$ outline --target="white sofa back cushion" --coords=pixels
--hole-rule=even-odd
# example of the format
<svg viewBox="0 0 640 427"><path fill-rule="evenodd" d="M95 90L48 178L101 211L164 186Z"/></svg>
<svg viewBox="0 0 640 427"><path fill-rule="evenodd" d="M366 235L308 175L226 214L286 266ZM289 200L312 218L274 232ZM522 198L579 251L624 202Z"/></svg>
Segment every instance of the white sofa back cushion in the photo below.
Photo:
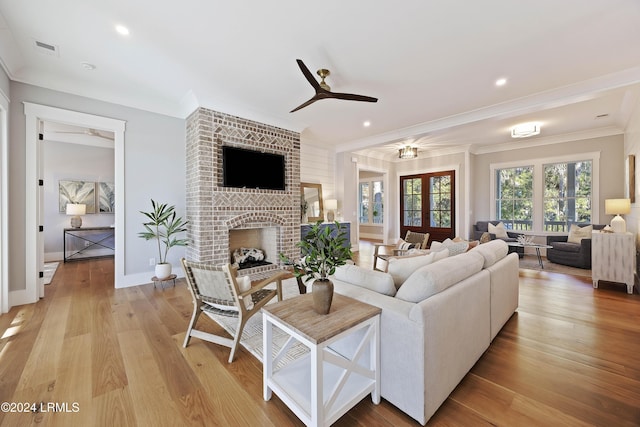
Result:
<svg viewBox="0 0 640 427"><path fill-rule="evenodd" d="M368 289L385 295L394 296L397 290L392 277L390 274L378 271L366 269L355 265L348 264L336 268L334 276L337 280Z"/></svg>
<svg viewBox="0 0 640 427"><path fill-rule="evenodd" d="M453 256L461 254L465 252L469 249L469 242L465 241L454 242L454 241L448 238L442 242L433 241L431 244L431 251L440 251L445 249L449 249L449 256Z"/></svg>
<svg viewBox="0 0 640 427"><path fill-rule="evenodd" d="M417 270L405 281L396 294L396 298L411 302L417 303L436 294L482 270L484 262L484 258L479 254L472 251L452 257L447 258L435 263L422 267Z"/></svg>
<svg viewBox="0 0 640 427"><path fill-rule="evenodd" d="M478 245L469 252L475 252L480 254L484 259L484 263L483 268L487 268L493 265L498 261L503 258L508 254L508 244L502 240L497 239L486 243Z"/></svg>
<svg viewBox="0 0 640 427"><path fill-rule="evenodd" d="M388 266L387 271L393 278L394 283L397 289L402 285L411 274L419 268L437 261L448 257L449 253L447 249L443 251L437 252L432 252L426 255L422 255L405 257L393 257L388 259Z"/></svg>

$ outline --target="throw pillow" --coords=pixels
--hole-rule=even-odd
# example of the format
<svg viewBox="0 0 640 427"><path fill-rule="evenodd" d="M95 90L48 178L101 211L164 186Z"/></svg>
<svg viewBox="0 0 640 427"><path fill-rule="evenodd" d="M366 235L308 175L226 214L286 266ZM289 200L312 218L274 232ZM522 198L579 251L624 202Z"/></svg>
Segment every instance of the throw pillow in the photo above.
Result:
<svg viewBox="0 0 640 427"><path fill-rule="evenodd" d="M355 265L346 264L337 268L333 277L337 280L368 289L384 295L394 296L396 293L396 288L391 274L373 270L369 270Z"/></svg>
<svg viewBox="0 0 640 427"><path fill-rule="evenodd" d="M446 239L442 242L433 241L431 244L431 250L437 252L448 248L448 256L454 256L463 253L467 251L469 247L469 242L464 241L456 242L450 239Z"/></svg>
<svg viewBox="0 0 640 427"><path fill-rule="evenodd" d="M484 231L479 240L480 245L481 244L486 243L491 241L491 238L490 233Z"/></svg>
<svg viewBox="0 0 640 427"><path fill-rule="evenodd" d="M411 249L415 247L415 244L404 241L406 240L400 239L399 240L397 244L397 249L402 250L407 250Z"/></svg>
<svg viewBox="0 0 640 427"><path fill-rule="evenodd" d="M497 235L496 236L496 238L503 239L509 238L505 227L503 223L499 222L496 226L491 223L488 224L488 229L489 233Z"/></svg>
<svg viewBox="0 0 640 427"><path fill-rule="evenodd" d="M586 238L590 238L593 230L593 226L591 225L583 227L580 227L573 223L570 228L569 235L567 239L567 242L580 244L582 239Z"/></svg>
<svg viewBox="0 0 640 427"><path fill-rule="evenodd" d="M427 255L415 256L400 258L395 257L389 258L387 271L392 277L396 288L399 288L404 282L414 271L423 266L432 263L437 253L433 252Z"/></svg>

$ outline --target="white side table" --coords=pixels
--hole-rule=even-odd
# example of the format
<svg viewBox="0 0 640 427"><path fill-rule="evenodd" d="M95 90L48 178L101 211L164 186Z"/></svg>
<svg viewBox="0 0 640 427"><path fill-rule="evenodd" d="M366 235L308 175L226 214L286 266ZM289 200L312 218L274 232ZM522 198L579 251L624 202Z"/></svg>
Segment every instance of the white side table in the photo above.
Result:
<svg viewBox="0 0 640 427"><path fill-rule="evenodd" d="M627 293L632 294L634 283L634 275L636 267L635 246L635 241L633 233L606 233L593 231L592 236L592 277L594 289L598 287L598 281L602 280L627 284Z"/></svg>
<svg viewBox="0 0 640 427"><path fill-rule="evenodd" d="M306 294L263 307L263 347L264 400L270 400L273 391L307 426L329 426L370 393L374 404L380 403L379 336L381 309L345 296L334 294L330 313L326 315L316 314L313 309L312 294ZM311 349L308 354L278 369L276 367L290 345L296 340ZM347 336L360 339L355 353L349 356L336 353L329 346ZM291 337L281 349L273 349L272 332L274 326L287 333ZM351 336L360 330L362 334Z"/></svg>

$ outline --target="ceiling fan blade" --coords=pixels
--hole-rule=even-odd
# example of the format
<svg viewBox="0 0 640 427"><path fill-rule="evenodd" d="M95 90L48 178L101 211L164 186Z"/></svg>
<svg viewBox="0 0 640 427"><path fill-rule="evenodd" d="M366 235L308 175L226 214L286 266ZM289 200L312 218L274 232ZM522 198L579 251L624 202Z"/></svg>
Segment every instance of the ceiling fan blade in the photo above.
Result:
<svg viewBox="0 0 640 427"><path fill-rule="evenodd" d="M347 100L359 101L370 102L374 102L374 103L378 101L378 99L373 97L346 93L330 92L330 96L329 97L338 99Z"/></svg>
<svg viewBox="0 0 640 427"><path fill-rule="evenodd" d="M313 103L322 98L318 98L314 96L314 97L305 102L297 107L290 111L290 113L292 113L301 109Z"/></svg>
<svg viewBox="0 0 640 427"><path fill-rule="evenodd" d="M298 59L296 60L302 72L306 78L309 82L314 88L317 91L321 90L320 84L319 83L313 76L313 75L306 66L303 62L302 60Z"/></svg>

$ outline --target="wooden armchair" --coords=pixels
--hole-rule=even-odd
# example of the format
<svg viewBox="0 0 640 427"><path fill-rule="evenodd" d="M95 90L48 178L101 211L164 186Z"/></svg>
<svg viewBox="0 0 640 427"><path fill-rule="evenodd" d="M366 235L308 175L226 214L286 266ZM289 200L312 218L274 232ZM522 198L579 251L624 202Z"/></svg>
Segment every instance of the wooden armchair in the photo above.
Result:
<svg viewBox="0 0 640 427"><path fill-rule="evenodd" d="M249 284L248 289L241 291L236 277L237 269L228 264L218 266L187 261L183 257L182 262L188 286L193 298L194 310L188 327L183 346L188 347L191 336L232 348L227 362L231 363L241 338L243 329L248 319L258 311L277 294L279 302L282 299L282 280L286 275L285 271L278 273L269 278L264 280L253 286ZM232 339L202 331L194 328L199 317L203 312L211 317L214 314L238 318L238 322L235 335ZM266 285L276 282L276 289L264 289Z"/></svg>
<svg viewBox="0 0 640 427"><path fill-rule="evenodd" d="M390 257L403 255L410 249L408 246L413 246L410 248L418 249L427 249L428 241L430 234L428 233L421 233L413 232L408 230L405 238L396 245L389 245L375 244L374 251L373 270L386 271L386 265L384 269L377 268L377 263L378 259L386 262ZM392 252L390 253L381 253L379 248L386 248Z"/></svg>

